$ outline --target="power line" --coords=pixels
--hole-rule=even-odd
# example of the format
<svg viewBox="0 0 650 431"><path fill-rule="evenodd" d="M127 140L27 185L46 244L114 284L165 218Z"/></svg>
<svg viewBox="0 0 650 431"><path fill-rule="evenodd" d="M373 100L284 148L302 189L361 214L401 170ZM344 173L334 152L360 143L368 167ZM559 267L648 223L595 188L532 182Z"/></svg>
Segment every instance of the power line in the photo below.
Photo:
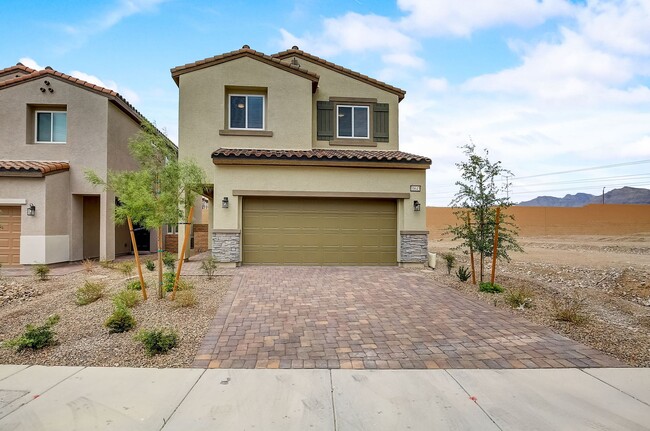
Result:
<svg viewBox="0 0 650 431"><path fill-rule="evenodd" d="M639 164L650 163L650 160L639 160L641 161L636 161L614 164L593 167L562 171L540 174L528 176L520 177L514 177L518 179L518 180L546 176L556 175L586 171L602 169L624 166L635 165Z"/></svg>

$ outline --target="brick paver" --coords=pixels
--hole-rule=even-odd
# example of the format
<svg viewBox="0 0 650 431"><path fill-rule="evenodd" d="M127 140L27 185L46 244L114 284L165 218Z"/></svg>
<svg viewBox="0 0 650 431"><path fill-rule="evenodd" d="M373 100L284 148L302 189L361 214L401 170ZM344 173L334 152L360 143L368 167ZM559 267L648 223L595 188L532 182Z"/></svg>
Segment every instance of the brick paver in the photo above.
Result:
<svg viewBox="0 0 650 431"><path fill-rule="evenodd" d="M625 365L603 353L568 339L546 328L485 304L470 300L451 288L436 283L421 273L397 268L338 267L242 267L235 271L231 287L194 361L194 367L225 368L325 368L370 369L483 368L619 367Z"/></svg>

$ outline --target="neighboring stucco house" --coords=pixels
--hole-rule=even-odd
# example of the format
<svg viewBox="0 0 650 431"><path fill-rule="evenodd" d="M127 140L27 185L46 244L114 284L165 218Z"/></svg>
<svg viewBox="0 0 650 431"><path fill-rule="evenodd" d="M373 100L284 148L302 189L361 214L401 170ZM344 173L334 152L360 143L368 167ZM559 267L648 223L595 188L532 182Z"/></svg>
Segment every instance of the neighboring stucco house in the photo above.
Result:
<svg viewBox="0 0 650 431"><path fill-rule="evenodd" d="M270 56L245 47L239 50L174 68L171 73L179 88L179 158L196 160L206 171L213 185L209 220L213 255L223 264L340 265L420 265L427 260L427 239L425 201L425 174L431 163L428 158L399 151L398 110L404 91L304 52L296 47Z"/></svg>
<svg viewBox="0 0 650 431"><path fill-rule="evenodd" d="M113 216L115 196L90 184L83 174L89 168L105 179L107 171L137 169L137 163L129 156L128 139L138 131L143 117L136 109L117 93L47 68L39 71L19 65L0 70L0 225L0 262L11 264L55 263L91 258L111 260L117 255L131 253L131 241L127 226L115 226ZM138 248L150 250L156 239L146 231L140 230Z"/></svg>

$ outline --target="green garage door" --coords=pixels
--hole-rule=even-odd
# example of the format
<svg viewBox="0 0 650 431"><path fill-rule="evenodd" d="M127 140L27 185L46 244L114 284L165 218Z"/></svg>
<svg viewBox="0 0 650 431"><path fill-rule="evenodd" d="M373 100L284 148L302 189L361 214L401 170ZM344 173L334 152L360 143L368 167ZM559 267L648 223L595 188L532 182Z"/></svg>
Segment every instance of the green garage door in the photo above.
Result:
<svg viewBox="0 0 650 431"><path fill-rule="evenodd" d="M396 201L390 200L307 198L245 197L243 203L243 228L242 243L244 264L298 265L397 265Z"/></svg>

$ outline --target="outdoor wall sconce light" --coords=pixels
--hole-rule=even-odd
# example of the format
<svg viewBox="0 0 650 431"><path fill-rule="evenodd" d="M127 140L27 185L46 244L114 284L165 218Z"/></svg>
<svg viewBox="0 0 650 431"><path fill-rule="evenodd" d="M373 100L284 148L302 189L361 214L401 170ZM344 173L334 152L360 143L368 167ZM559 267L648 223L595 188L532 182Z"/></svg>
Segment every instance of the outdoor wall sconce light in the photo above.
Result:
<svg viewBox="0 0 650 431"><path fill-rule="evenodd" d="M35 216L36 209L33 203L30 203L26 210L27 212L27 216Z"/></svg>
<svg viewBox="0 0 650 431"><path fill-rule="evenodd" d="M228 208L229 206L229 201L228 197L224 197L222 200L222 208Z"/></svg>
<svg viewBox="0 0 650 431"><path fill-rule="evenodd" d="M421 204L417 200L413 202L414 210L415 211L420 211L421 209Z"/></svg>

